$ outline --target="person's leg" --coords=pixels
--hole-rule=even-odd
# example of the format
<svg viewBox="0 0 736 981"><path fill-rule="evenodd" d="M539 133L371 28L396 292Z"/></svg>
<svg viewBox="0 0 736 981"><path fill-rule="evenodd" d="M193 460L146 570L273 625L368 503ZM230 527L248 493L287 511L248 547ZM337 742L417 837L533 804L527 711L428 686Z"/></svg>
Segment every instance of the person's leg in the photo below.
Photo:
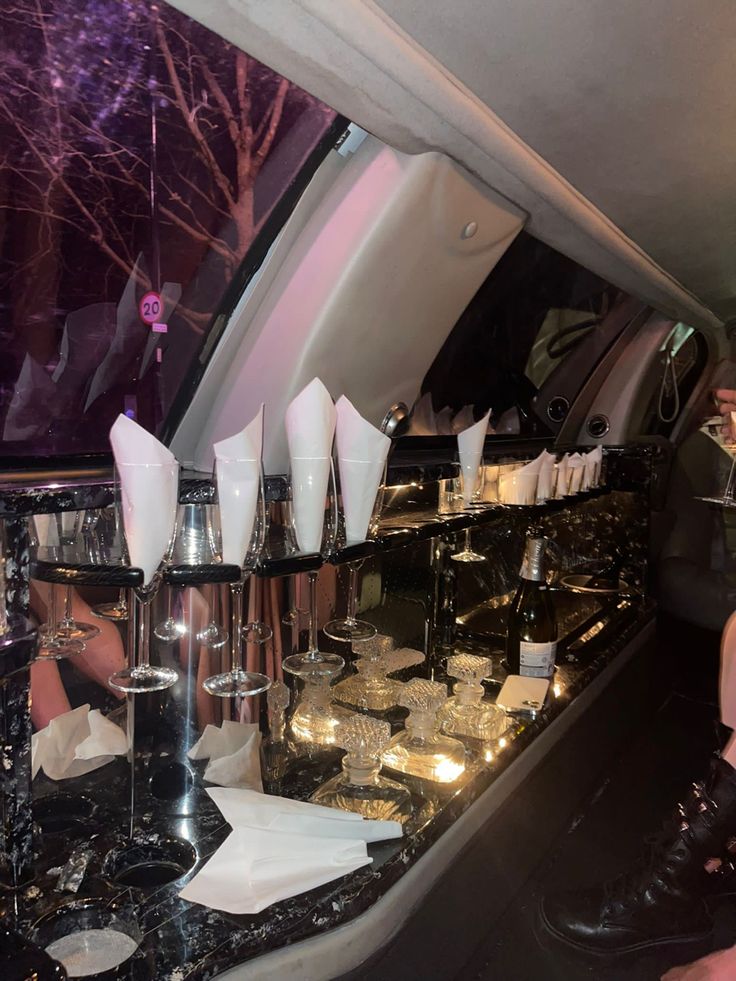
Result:
<svg viewBox="0 0 736 981"><path fill-rule="evenodd" d="M592 953L614 955L661 945L707 939L712 929L712 918L705 901L723 875L733 873L736 854L736 737L732 736L720 756L713 760L706 780L694 784L685 802L678 806L652 850L649 860L638 869L611 882L590 889L544 897L540 909L541 923L550 935L574 948ZM736 727L736 614L732 614L723 631L721 649L720 699L722 722L732 728Z"/></svg>

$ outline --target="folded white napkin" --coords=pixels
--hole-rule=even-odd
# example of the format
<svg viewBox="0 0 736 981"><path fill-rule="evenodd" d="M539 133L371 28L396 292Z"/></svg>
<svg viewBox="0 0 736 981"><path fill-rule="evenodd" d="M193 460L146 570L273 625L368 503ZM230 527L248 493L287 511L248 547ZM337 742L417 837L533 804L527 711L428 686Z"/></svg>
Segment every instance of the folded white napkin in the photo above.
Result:
<svg viewBox="0 0 736 981"><path fill-rule="evenodd" d="M336 410L329 393L321 381L315 377L290 404L286 411L285 421L290 460L292 487L292 504L297 542L301 551L313 553L321 551L326 498L330 473L332 445L336 422Z"/></svg>
<svg viewBox="0 0 736 981"><path fill-rule="evenodd" d="M580 454L576 453L570 456L568 460L569 480L569 488L568 493L572 495L581 491L584 472L585 467L583 458Z"/></svg>
<svg viewBox="0 0 736 981"><path fill-rule="evenodd" d="M365 841L353 841L283 833L249 827L235 829L201 870L178 895L183 899L233 914L255 914L274 903L297 895L327 883L372 862L368 855Z"/></svg>
<svg viewBox="0 0 736 981"><path fill-rule="evenodd" d="M511 471L507 471L499 473L499 499L501 503L521 505L530 505L536 502L538 478L541 465L541 459L537 458L528 463Z"/></svg>
<svg viewBox="0 0 736 981"><path fill-rule="evenodd" d="M121 504L127 546L131 565L143 569L145 584L151 582L172 540L176 519L178 487L178 464L173 454L153 436L132 420L121 413L110 430L110 440L121 484Z"/></svg>
<svg viewBox="0 0 736 981"><path fill-rule="evenodd" d="M336 402L336 439L341 492L347 543L365 541L391 443L390 438L364 419L344 395Z"/></svg>
<svg viewBox="0 0 736 981"><path fill-rule="evenodd" d="M262 404L259 412L249 424L240 432L215 444L216 476L222 540L222 562L242 566L253 534L260 482L264 408Z"/></svg>
<svg viewBox="0 0 736 981"><path fill-rule="evenodd" d="M368 820L356 813L276 796L265 795L251 790L208 788L208 793L226 820L233 828L248 827L281 832L329 838L343 838L368 842L380 841L402 836L402 825L397 821Z"/></svg>
<svg viewBox="0 0 736 981"><path fill-rule="evenodd" d="M554 472L555 456L543 450L539 457L540 465L538 473L537 492L537 501L541 503L548 500L552 497L554 485Z"/></svg>
<svg viewBox="0 0 736 981"><path fill-rule="evenodd" d="M569 454L565 453L556 466L558 471L555 497L558 499L562 498L569 493L569 482L570 476L568 462L569 464Z"/></svg>
<svg viewBox="0 0 736 981"><path fill-rule="evenodd" d="M188 752L188 757L193 760L209 759L209 763L204 772L203 779L223 787L248 788L261 792L262 786L260 763L260 745L261 739L258 724L240 723L225 720L221 726L207 725L201 737Z"/></svg>
<svg viewBox="0 0 736 981"><path fill-rule="evenodd" d="M584 471L582 483L582 489L586 490L597 487L599 482L602 462L602 448L600 445L583 455L584 463Z"/></svg>
<svg viewBox="0 0 736 981"><path fill-rule="evenodd" d="M466 507L472 500L478 485L479 472L491 409L478 422L457 435L459 457L462 475L462 488L463 502Z"/></svg>
<svg viewBox="0 0 736 981"><path fill-rule="evenodd" d="M32 778L41 770L52 780L67 779L83 775L111 762L115 755L124 755L128 750L127 738L124 732L97 710L90 711L89 703L54 718L49 725L32 736Z"/></svg>

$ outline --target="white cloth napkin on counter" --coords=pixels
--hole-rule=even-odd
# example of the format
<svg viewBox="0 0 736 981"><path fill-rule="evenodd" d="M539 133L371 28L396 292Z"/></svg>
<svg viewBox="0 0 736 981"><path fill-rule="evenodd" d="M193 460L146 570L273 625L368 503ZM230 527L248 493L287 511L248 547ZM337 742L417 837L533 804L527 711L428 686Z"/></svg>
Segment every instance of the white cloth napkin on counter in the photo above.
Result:
<svg viewBox="0 0 736 981"><path fill-rule="evenodd" d="M597 487L599 483L602 463L602 447L599 445L584 455L584 471L582 485L582 489L587 490Z"/></svg>
<svg viewBox="0 0 736 981"><path fill-rule="evenodd" d="M285 421L290 460L292 488L292 505L297 543L301 552L318 553L321 549L324 518L331 463L332 446L336 423L336 411L331 396L322 382L315 377L290 404L286 410Z"/></svg>
<svg viewBox="0 0 736 981"><path fill-rule="evenodd" d="M266 830L328 838L342 838L372 842L401 837L403 832L400 822L384 820L369 820L356 813L276 796L267 795L251 790L224 788L208 788L207 791L227 822L235 829L242 827L260 828Z"/></svg>
<svg viewBox="0 0 736 981"><path fill-rule="evenodd" d="M343 512L345 521L346 538L348 543L364 541L367 535L377 496L391 444L390 438L364 419L344 395L336 402L336 440Z"/></svg>
<svg viewBox="0 0 736 981"><path fill-rule="evenodd" d="M578 453L574 453L568 458L569 481L569 487L568 494L578 494L582 489L583 477L585 469L585 464L582 455Z"/></svg>
<svg viewBox="0 0 736 981"><path fill-rule="evenodd" d="M185 900L233 914L254 914L277 902L321 886L372 862L365 841L348 841L335 838L322 838L311 835L290 834L250 827L235 829L204 866L178 895Z"/></svg>
<svg viewBox="0 0 736 981"><path fill-rule="evenodd" d="M174 532L178 500L178 463L170 450L134 421L120 414L110 430L110 440L116 464L126 464L118 470L121 487L121 504L127 547L131 565L143 569L145 585L151 582L170 544Z"/></svg>
<svg viewBox="0 0 736 981"><path fill-rule="evenodd" d="M242 567L253 535L260 485L264 406L262 404L259 412L241 432L214 444L216 464L216 477L222 541L222 563L238 565Z"/></svg>
<svg viewBox="0 0 736 981"><path fill-rule="evenodd" d="M203 774L203 780L223 787L252 789L262 793L262 779L260 765L260 751L261 735L257 724L233 722L225 720L221 726L207 725L201 737L188 752L188 757L192 760L210 760Z"/></svg>
<svg viewBox="0 0 736 981"><path fill-rule="evenodd" d="M476 423L458 434L457 439L460 464L462 475L462 488L463 502L465 506L471 503L478 485L479 475L479 469L482 457L485 438L488 431L488 426L491 409Z"/></svg>
<svg viewBox="0 0 736 981"><path fill-rule="evenodd" d="M68 779L86 774L111 762L116 755L127 754L128 746L126 734L97 710L90 711L89 703L57 716L43 729L32 735L32 778L41 770L52 780Z"/></svg>

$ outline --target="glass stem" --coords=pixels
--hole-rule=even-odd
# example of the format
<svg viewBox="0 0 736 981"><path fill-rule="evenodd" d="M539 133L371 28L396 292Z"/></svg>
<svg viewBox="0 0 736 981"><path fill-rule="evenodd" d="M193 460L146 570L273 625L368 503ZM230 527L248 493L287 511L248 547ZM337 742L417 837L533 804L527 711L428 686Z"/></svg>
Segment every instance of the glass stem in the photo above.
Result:
<svg viewBox="0 0 736 981"><path fill-rule="evenodd" d="M734 470L736 466L736 454L732 454L732 460L725 492L724 497L730 500L734 498Z"/></svg>
<svg viewBox="0 0 736 981"><path fill-rule="evenodd" d="M467 528L465 532L465 551L470 553L471 549L471 529Z"/></svg>
<svg viewBox="0 0 736 981"><path fill-rule="evenodd" d="M245 584L245 578L239 582L231 583L232 603L231 646L231 670L234 675L241 669L241 628L243 612L243 596Z"/></svg>
<svg viewBox="0 0 736 981"><path fill-rule="evenodd" d="M70 584L65 587L64 610L63 623L66 628L70 627L73 622L72 613L72 588Z"/></svg>
<svg viewBox="0 0 736 981"><path fill-rule="evenodd" d="M317 571L308 572L309 596L309 635L307 656L315 657L318 652L317 637Z"/></svg>
<svg viewBox="0 0 736 981"><path fill-rule="evenodd" d="M49 639L51 640L55 639L56 635L57 613L57 592L53 582L50 586L48 619Z"/></svg>
<svg viewBox="0 0 736 981"><path fill-rule="evenodd" d="M121 587L119 591L117 606L119 610L127 611L126 592L125 587Z"/></svg>
<svg viewBox="0 0 736 981"><path fill-rule="evenodd" d="M138 647L136 661L138 667L147 668L150 666L150 645L151 623L151 604L152 596L144 599L138 594L139 608L138 635Z"/></svg>
<svg viewBox="0 0 736 981"><path fill-rule="evenodd" d="M358 566L354 563L350 563L348 567L349 571L348 609L347 616L347 621L350 625L354 625L356 621Z"/></svg>

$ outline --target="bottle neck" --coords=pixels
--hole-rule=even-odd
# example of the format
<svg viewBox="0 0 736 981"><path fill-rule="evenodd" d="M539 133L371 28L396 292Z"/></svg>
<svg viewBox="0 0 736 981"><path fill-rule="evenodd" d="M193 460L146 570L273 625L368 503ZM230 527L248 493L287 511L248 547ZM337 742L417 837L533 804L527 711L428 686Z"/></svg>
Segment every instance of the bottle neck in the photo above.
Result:
<svg viewBox="0 0 736 981"><path fill-rule="evenodd" d="M285 713L282 711L277 711L272 714L270 729L271 741L275 743L282 742L285 740L285 732L286 728Z"/></svg>
<svg viewBox="0 0 736 981"><path fill-rule="evenodd" d="M426 739L430 739L435 735L437 728L437 711L420 710L414 709L406 719L405 726L410 738Z"/></svg>
<svg viewBox="0 0 736 981"><path fill-rule="evenodd" d="M349 783L355 786L371 785L377 782L380 769L380 759L376 757L362 756L346 753L342 761L342 767Z"/></svg>
<svg viewBox="0 0 736 981"><path fill-rule="evenodd" d="M458 681L454 687L454 694L459 705L465 705L478 704L482 699L484 694L484 690L482 685L464 681Z"/></svg>
<svg viewBox="0 0 736 981"><path fill-rule="evenodd" d="M520 571L520 576L523 580L540 583L545 581L542 559L544 554L545 542L544 538L529 538L527 541L524 557Z"/></svg>

